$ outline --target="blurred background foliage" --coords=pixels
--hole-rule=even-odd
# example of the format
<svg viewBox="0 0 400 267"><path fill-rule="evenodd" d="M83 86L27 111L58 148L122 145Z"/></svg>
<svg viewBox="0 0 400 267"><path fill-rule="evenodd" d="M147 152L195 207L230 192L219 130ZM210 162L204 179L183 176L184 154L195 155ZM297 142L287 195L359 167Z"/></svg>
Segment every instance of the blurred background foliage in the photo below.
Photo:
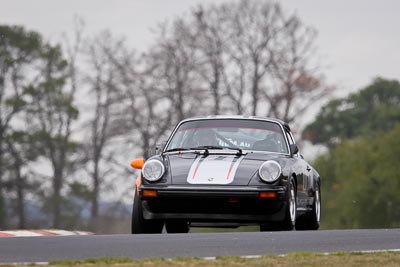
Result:
<svg viewBox="0 0 400 267"><path fill-rule="evenodd" d="M326 152L315 156L314 164L323 179L323 228L400 227L399 160L400 85L398 81L378 77L364 88L344 98L333 98L336 88L326 82L314 43L317 31L303 23L297 14L287 14L277 1L242 1L210 5L197 5L188 14L160 23L155 32L154 43L145 51L139 51L127 45L123 37L114 37L109 30L93 35L85 33L85 25L81 19L76 19L74 32L58 43L46 41L39 33L14 25L0 25L0 229L31 228L59 228L88 230L100 233L129 232L135 173L129 167L129 161L136 156L148 157L153 153L155 145L164 140L177 122L187 117L217 114L233 114L275 117L289 122L299 132L298 141L326 146ZM321 103L326 103L315 118L306 117ZM312 122L305 126L304 121Z"/></svg>
<svg viewBox="0 0 400 267"><path fill-rule="evenodd" d="M329 147L328 152L316 158L313 165L324 179L322 188L323 196L324 228L365 228L400 227L400 175L399 171L400 153L400 85L398 81L377 78L371 84L346 98L333 100L323 107L316 120L305 128L303 136L316 143L323 143Z"/></svg>
<svg viewBox="0 0 400 267"><path fill-rule="evenodd" d="M337 99L332 100L321 109L314 122L305 127L302 138L310 140L313 144L323 144L329 146L333 146L345 139L350 139L358 137L365 137L374 135L378 131L385 132L391 130L400 120L400 83L396 80L388 80L381 78L376 78L371 84L357 92L345 98Z"/></svg>

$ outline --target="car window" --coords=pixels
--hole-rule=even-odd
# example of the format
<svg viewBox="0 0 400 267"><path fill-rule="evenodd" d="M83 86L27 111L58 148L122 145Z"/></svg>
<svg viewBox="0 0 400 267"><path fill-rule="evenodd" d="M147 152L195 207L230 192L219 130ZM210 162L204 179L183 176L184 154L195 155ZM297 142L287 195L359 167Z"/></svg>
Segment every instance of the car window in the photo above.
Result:
<svg viewBox="0 0 400 267"><path fill-rule="evenodd" d="M278 123L266 121L229 119L219 120L203 120L186 122L180 125L168 145L167 149L183 148L187 149L202 146L211 146L234 147L240 148L244 150L252 150L282 153L289 153L285 140L283 131Z"/></svg>

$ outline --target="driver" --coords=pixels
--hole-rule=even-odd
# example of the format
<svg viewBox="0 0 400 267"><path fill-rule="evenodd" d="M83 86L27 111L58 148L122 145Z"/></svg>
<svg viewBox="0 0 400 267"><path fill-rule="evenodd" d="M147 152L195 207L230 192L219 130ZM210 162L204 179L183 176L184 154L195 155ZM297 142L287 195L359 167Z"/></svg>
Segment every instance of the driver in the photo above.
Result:
<svg viewBox="0 0 400 267"><path fill-rule="evenodd" d="M275 135L269 135L265 137L265 139L257 141L253 144L253 149L256 150L272 152L281 152L279 139L278 141Z"/></svg>

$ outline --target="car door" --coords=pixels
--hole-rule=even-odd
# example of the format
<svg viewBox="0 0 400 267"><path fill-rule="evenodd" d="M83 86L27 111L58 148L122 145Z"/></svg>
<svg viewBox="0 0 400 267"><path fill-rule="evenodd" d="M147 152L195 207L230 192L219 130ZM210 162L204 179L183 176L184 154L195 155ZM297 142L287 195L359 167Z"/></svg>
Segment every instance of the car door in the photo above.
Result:
<svg viewBox="0 0 400 267"><path fill-rule="evenodd" d="M311 169L310 167L305 160L304 160L299 152L298 152L292 156L295 162L295 170L297 177L297 204L299 208L305 208L307 204L308 194L308 188L310 184L309 180L310 178ZM286 136L290 145L295 143L293 136L289 131L285 131Z"/></svg>

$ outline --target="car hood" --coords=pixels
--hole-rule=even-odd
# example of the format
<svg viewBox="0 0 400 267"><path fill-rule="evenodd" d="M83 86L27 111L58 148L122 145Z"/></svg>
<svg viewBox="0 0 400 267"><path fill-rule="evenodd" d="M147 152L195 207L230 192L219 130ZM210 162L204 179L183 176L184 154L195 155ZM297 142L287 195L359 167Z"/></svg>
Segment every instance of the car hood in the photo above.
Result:
<svg viewBox="0 0 400 267"><path fill-rule="evenodd" d="M282 157L282 155L273 153L256 153L251 152L246 154L240 155L229 153L211 153L207 155L195 153L188 153L164 155L170 169L171 179L171 183L175 185L185 184L202 185L248 185L253 176L254 176L263 162L267 160L278 159Z"/></svg>

